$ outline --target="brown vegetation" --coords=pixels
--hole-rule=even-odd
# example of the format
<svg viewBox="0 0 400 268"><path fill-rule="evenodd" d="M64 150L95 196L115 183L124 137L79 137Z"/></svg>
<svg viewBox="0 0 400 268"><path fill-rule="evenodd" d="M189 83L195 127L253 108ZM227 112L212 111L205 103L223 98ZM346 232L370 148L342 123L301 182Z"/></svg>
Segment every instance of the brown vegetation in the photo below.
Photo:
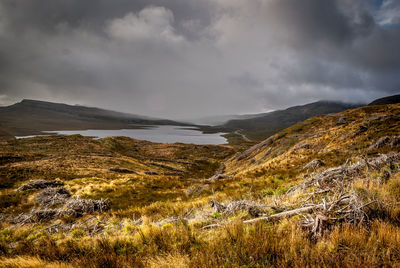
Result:
<svg viewBox="0 0 400 268"><path fill-rule="evenodd" d="M389 267L400 265L400 149L396 139L400 132L400 105L364 107L327 116L312 118L286 129L254 147L243 149L242 145L226 146L172 144L158 144L121 137L95 140L79 136L35 138L0 142L0 175L0 267L27 267L31 264L41 267L306 267Z"/></svg>

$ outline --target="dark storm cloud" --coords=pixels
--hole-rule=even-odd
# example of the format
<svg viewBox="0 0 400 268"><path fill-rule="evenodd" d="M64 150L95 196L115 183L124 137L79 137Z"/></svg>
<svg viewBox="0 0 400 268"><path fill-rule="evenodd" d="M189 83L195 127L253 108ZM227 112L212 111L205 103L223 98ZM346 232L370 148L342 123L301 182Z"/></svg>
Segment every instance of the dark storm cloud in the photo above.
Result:
<svg viewBox="0 0 400 268"><path fill-rule="evenodd" d="M322 99L330 99L360 102L400 91L400 23L398 1L352 0L165 0L0 0L0 105L16 101L24 97L94 105L141 114L178 118L183 117L264 111Z"/></svg>
<svg viewBox="0 0 400 268"><path fill-rule="evenodd" d="M52 33L57 32L60 25L65 24L73 28L79 27L88 29L93 31L97 31L97 34L102 34L104 25L106 21L123 16L130 12L137 12L150 5L159 6L163 6L174 11L175 18L179 27L181 21L190 20L197 20L204 28L210 20L210 4L208 0L196 1L177 0L173 1L157 0L147 1L149 0L84 0L32 0L28 1L22 0L2 0L4 12L8 18L9 26L14 30L18 32L29 30L33 28L42 31Z"/></svg>

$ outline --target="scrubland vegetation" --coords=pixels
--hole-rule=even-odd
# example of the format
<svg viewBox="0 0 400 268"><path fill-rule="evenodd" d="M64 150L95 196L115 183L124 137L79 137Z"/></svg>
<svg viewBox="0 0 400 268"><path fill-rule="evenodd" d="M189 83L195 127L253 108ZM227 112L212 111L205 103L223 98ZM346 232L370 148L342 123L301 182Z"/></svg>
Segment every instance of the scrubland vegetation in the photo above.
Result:
<svg viewBox="0 0 400 268"><path fill-rule="evenodd" d="M210 145L160 144L119 137L96 140L79 136L67 136L41 137L0 142L0 266L9 267L311 267L395 267L400 265L400 105L384 105L358 108L340 113L311 118L278 133L261 143L249 148L249 143L217 146Z"/></svg>

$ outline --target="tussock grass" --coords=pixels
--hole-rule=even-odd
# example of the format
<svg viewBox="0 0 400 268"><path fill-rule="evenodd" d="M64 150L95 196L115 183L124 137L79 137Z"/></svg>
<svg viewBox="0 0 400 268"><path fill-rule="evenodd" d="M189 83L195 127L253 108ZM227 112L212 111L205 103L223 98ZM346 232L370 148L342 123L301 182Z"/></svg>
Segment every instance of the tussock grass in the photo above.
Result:
<svg viewBox="0 0 400 268"><path fill-rule="evenodd" d="M0 155L6 160L0 164L0 266L5 267L388 267L400 265L400 181L398 164L387 165L378 170L364 168L357 177L347 180L344 187L363 202L377 201L364 209L369 220L363 225L335 224L318 239L310 240L308 233L299 223L302 219L301 215L275 222L258 222L245 225L243 221L254 217L246 207L239 206L230 213L215 212L210 204L212 200L225 203L240 204L243 200L264 205L259 213L273 214L298 207L306 201L310 202L310 193L320 190L315 184L305 190L287 194L288 189L310 179L311 172L320 172L346 163L351 164L399 149L390 145L370 146L383 136L398 136L400 132L400 104L359 108L334 115L315 117L284 130L263 144L246 152L243 158L237 159L251 143L219 146L208 145L160 144L118 137L94 140L77 135L65 137L53 136L0 142ZM38 199L43 189L28 189L22 192L15 190L27 182L38 179L62 181L71 198L91 199L95 200L106 199L110 201L110 211L93 211L80 217L63 217L45 222L21 224L11 224L9 220L19 215L42 207ZM225 174L235 176L214 181L206 180L223 167ZM320 202L333 193L324 193L313 197L312 202ZM324 165L304 166L318 158ZM132 173L113 172L112 168L129 169ZM202 227L218 223L219 228L207 229Z"/></svg>
<svg viewBox="0 0 400 268"><path fill-rule="evenodd" d="M368 229L351 226L338 226L316 243L310 242L299 227L293 220L274 224L260 223L252 225L244 225L239 222L231 224L221 229L200 232L195 228L182 223L157 227L146 223L139 227L132 227L129 233L117 232L102 238L77 236L76 231L66 238L53 237L46 235L41 236L34 240L26 240L5 253L6 258L2 261L7 260L11 263L20 260L10 256L17 254L37 256L42 260L54 263L61 261L83 267L128 267L168 265L181 265L187 267L219 267L223 266L234 267L243 266L302 267L306 266L319 267L324 266L331 267L394 266L400 263L400 229L388 222L374 221ZM1 243L3 250L5 245Z"/></svg>

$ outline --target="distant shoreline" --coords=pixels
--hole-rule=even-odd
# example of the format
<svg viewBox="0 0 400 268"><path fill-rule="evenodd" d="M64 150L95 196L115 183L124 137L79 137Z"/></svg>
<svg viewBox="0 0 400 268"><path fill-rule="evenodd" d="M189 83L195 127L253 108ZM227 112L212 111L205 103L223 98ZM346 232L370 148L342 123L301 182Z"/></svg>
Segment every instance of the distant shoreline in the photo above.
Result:
<svg viewBox="0 0 400 268"><path fill-rule="evenodd" d="M226 134L221 132L215 133L203 133L199 128L187 128L179 126L169 125L155 125L132 129L122 128L124 129L98 129L76 130L61 130L46 132L36 135L27 135L15 136L16 139L20 139L36 137L62 135L80 135L95 139L100 139L108 137L117 137L115 136L127 137L139 140L144 140L159 143L174 143L197 144L211 144L215 145L224 144L228 144L229 140L223 136Z"/></svg>

